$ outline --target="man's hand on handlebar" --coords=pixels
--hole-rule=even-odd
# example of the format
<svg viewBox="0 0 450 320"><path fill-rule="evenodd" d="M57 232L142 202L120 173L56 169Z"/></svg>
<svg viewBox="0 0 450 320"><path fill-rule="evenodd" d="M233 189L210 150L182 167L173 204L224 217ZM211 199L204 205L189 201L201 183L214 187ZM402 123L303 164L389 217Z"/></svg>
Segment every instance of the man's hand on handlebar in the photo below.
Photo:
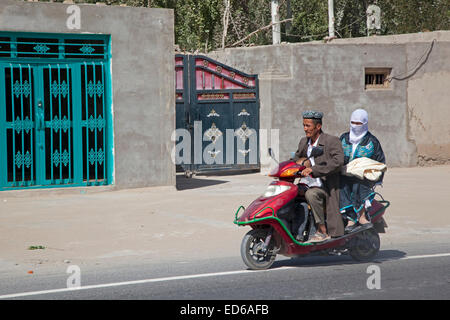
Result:
<svg viewBox="0 0 450 320"><path fill-rule="evenodd" d="M302 177L306 177L310 175L311 175L312 171L312 170L309 166L307 169L306 167L303 171L302 169L301 175Z"/></svg>
<svg viewBox="0 0 450 320"><path fill-rule="evenodd" d="M296 162L297 164L302 165L306 167L311 167L311 164L309 159L304 157L299 159Z"/></svg>

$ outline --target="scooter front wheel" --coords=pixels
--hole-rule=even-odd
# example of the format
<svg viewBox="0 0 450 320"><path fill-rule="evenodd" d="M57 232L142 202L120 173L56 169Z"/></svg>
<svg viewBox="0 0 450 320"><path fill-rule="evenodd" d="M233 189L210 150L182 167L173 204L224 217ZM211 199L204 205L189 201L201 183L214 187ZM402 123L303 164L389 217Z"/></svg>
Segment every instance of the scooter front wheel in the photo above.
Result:
<svg viewBox="0 0 450 320"><path fill-rule="evenodd" d="M265 246L265 241L269 231L266 229L253 229L246 234L243 239L241 245L241 256L244 262L250 269L255 270L261 270L268 269L274 262L276 257L276 253L273 253L275 245L275 242L273 238L270 241L266 249Z"/></svg>

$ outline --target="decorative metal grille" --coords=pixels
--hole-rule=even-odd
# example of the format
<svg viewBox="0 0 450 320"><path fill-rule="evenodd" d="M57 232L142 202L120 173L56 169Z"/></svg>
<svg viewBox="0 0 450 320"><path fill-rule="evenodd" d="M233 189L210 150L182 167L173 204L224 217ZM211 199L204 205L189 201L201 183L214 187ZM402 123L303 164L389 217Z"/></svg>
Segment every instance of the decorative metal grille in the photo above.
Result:
<svg viewBox="0 0 450 320"><path fill-rule="evenodd" d="M109 41L107 37L99 36L95 39L79 35L41 35L34 37L30 34L18 34L7 32L0 35L0 190L15 187L66 185L93 185L108 184L111 170L107 165L110 151L108 107L110 103L107 93L109 63L108 46Z"/></svg>
<svg viewBox="0 0 450 320"><path fill-rule="evenodd" d="M43 97L43 107L41 111L38 108L38 112L43 112L44 121L42 129L44 137L45 151L45 179L48 184L60 184L73 183L74 175L73 151L72 147L74 143L73 130L73 94L69 84L73 84L71 78L73 69L65 65L50 65L42 69L44 94Z"/></svg>
<svg viewBox="0 0 450 320"><path fill-rule="evenodd" d="M4 182L6 181L26 185L33 182L35 175L35 158L34 147L36 143L36 139L34 131L35 123L35 117L33 99L34 71L31 66L11 65L0 68L0 81L2 84L0 92L5 92L3 102L0 106L1 110L0 119L0 166Z"/></svg>
<svg viewBox="0 0 450 320"><path fill-rule="evenodd" d="M0 37L0 57L21 58L46 58L69 59L108 59L108 46L107 39L101 39L95 40L78 37L76 38L65 38L58 35L53 35L49 34L41 38L22 36L18 37L15 33L1 33L8 36Z"/></svg>
<svg viewBox="0 0 450 320"><path fill-rule="evenodd" d="M105 72L103 64L90 63L86 63L81 67L82 89L82 122L83 144L83 181L93 181L97 183L104 180L106 176L106 169L105 162L106 156L105 152L106 148L106 134L105 129L106 125L105 118L106 109L105 100L105 81L104 76Z"/></svg>

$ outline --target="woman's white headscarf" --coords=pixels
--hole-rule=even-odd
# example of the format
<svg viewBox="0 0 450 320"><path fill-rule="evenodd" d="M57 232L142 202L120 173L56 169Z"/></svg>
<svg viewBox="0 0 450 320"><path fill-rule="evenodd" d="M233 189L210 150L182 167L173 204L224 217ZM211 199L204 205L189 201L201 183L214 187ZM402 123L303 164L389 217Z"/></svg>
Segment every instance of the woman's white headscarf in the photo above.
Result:
<svg viewBox="0 0 450 320"><path fill-rule="evenodd" d="M357 125L350 123L350 138L349 136L350 143L354 144L358 144L368 131L368 114L365 110L361 109L357 109L352 113L351 118L351 122L360 122L363 124L361 125Z"/></svg>

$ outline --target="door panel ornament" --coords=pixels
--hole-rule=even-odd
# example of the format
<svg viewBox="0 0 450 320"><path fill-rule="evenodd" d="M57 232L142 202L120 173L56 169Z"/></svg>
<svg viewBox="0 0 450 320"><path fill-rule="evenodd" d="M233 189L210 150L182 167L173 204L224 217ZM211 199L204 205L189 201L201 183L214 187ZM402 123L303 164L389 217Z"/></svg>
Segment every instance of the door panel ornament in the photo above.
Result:
<svg viewBox="0 0 450 320"><path fill-rule="evenodd" d="M55 98L59 96L57 95L61 95L65 98L68 95L69 91L69 87L67 83L64 80L60 83L62 84L59 84L55 81L53 81L52 86L51 84L50 91L51 93Z"/></svg>
<svg viewBox="0 0 450 320"><path fill-rule="evenodd" d="M13 127L16 131L18 133L23 130L28 134L30 130L34 127L34 124L32 120L27 116L26 116L24 120L21 120L18 116L16 119L13 123L12 125Z"/></svg>
<svg viewBox="0 0 450 320"><path fill-rule="evenodd" d="M97 151L95 151L91 148L88 155L88 160L91 165L93 165L97 162L100 164L102 164L104 160L104 153L101 148Z"/></svg>
<svg viewBox="0 0 450 320"><path fill-rule="evenodd" d="M245 122L243 122L242 126L238 129L235 132L236 135L245 143L245 142L248 138L248 137L252 135L252 131L248 128Z"/></svg>
<svg viewBox="0 0 450 320"><path fill-rule="evenodd" d="M211 117L220 117L220 116L213 108L207 116L208 118Z"/></svg>
<svg viewBox="0 0 450 320"><path fill-rule="evenodd" d="M28 152L27 150L25 154L22 154L19 150L15 156L15 163L17 167L22 168L20 167L25 166L28 168L31 166L32 160L32 156L29 151Z"/></svg>
<svg viewBox="0 0 450 320"><path fill-rule="evenodd" d="M220 152L220 150L215 150L217 151L208 151L208 152L212 158L215 158Z"/></svg>
<svg viewBox="0 0 450 320"><path fill-rule="evenodd" d="M17 98L21 95L25 96L23 97L27 97L30 95L31 91L31 85L26 79L22 84L17 80L16 80L13 86L13 93Z"/></svg>
<svg viewBox="0 0 450 320"><path fill-rule="evenodd" d="M94 95L98 95L98 97L101 97L103 94L104 88L103 84L99 81L98 80L97 84L93 83L92 79L88 84L87 86L87 90L89 97L93 97Z"/></svg>
<svg viewBox="0 0 450 320"><path fill-rule="evenodd" d="M96 120L92 115L91 115L88 120L87 125L88 129L92 132L95 130L97 130L102 131L102 130L105 126L105 121L100 114Z"/></svg>
<svg viewBox="0 0 450 320"><path fill-rule="evenodd" d="M240 113L239 112L238 116L250 116L250 112L249 114L245 108L243 109L242 109Z"/></svg>
<svg viewBox="0 0 450 320"><path fill-rule="evenodd" d="M206 133L204 134L206 138L214 143L216 142L217 138L220 138L218 137L222 136L222 132L217 128L214 122L213 121L211 128L204 132Z"/></svg>
<svg viewBox="0 0 450 320"><path fill-rule="evenodd" d="M70 122L65 115L62 119L59 119L56 115L51 123L51 126L55 132L60 131L58 130L63 130L64 134L70 127Z"/></svg>
<svg viewBox="0 0 450 320"><path fill-rule="evenodd" d="M251 150L252 149L244 150L239 149L238 151L244 156L244 157L248 155L248 154Z"/></svg>
<svg viewBox="0 0 450 320"><path fill-rule="evenodd" d="M91 54L96 50L91 46L86 44L82 46L79 50L80 51L84 54Z"/></svg>
<svg viewBox="0 0 450 320"><path fill-rule="evenodd" d="M70 160L70 156L67 150L63 150L65 151L63 153L59 153L59 152L57 149L52 155L52 163L57 167L61 164L67 167L68 164Z"/></svg>
<svg viewBox="0 0 450 320"><path fill-rule="evenodd" d="M49 52L50 48L44 44L37 44L37 45L32 48L38 53L43 54L45 54L48 50Z"/></svg>

